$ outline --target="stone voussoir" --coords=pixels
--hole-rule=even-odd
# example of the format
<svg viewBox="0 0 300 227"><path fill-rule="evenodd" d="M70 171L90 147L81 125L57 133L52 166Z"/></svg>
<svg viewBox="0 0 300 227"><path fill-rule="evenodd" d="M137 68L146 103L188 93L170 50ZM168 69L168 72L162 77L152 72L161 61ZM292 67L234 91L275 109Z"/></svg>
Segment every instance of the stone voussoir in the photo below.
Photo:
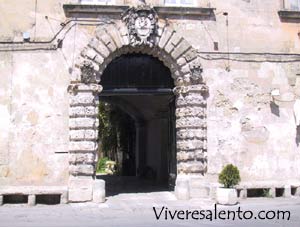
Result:
<svg viewBox="0 0 300 227"><path fill-rule="evenodd" d="M180 68L180 69L183 75L184 74L190 74L190 68L188 64L184 65Z"/></svg>
<svg viewBox="0 0 300 227"><path fill-rule="evenodd" d="M111 51L109 52L113 52L116 51L117 47L112 38L103 30L98 30L96 33L97 38L102 41L105 46Z"/></svg>
<svg viewBox="0 0 300 227"><path fill-rule="evenodd" d="M114 25L110 25L110 27L109 25L107 29L106 27L106 31L114 41L118 49L122 48L123 44L124 46L123 41L118 30L117 29Z"/></svg>
<svg viewBox="0 0 300 227"><path fill-rule="evenodd" d="M158 45L161 49L165 49L164 48L168 42L169 40L172 36L174 32L175 31L169 28L170 27L165 27L163 31L162 35L159 41Z"/></svg>
<svg viewBox="0 0 300 227"><path fill-rule="evenodd" d="M130 42L128 35L128 34L124 35L121 35L122 42L124 46L128 46Z"/></svg>
<svg viewBox="0 0 300 227"><path fill-rule="evenodd" d="M172 35L174 36L172 36L167 44L164 49L166 52L170 54L181 41L182 39L182 37L176 33L174 34Z"/></svg>
<svg viewBox="0 0 300 227"><path fill-rule="evenodd" d="M177 61L177 65L180 67L181 67L187 64L187 62L185 58L184 57L180 57Z"/></svg>
<svg viewBox="0 0 300 227"><path fill-rule="evenodd" d="M186 62L190 62L197 58L198 56L198 55L197 51L193 48L191 49L190 49L185 53L183 57L185 58Z"/></svg>
<svg viewBox="0 0 300 227"><path fill-rule="evenodd" d="M172 57L177 60L178 59L188 50L192 48L192 47L184 38L180 43L174 50L171 54Z"/></svg>
<svg viewBox="0 0 300 227"><path fill-rule="evenodd" d="M88 47L85 51L80 54L84 57L87 57L88 59L93 61L98 64L102 64L104 60L104 59L94 48L90 47Z"/></svg>
<svg viewBox="0 0 300 227"><path fill-rule="evenodd" d="M110 51L101 41L96 38L92 38L88 45L96 51L105 59L110 55Z"/></svg>
<svg viewBox="0 0 300 227"><path fill-rule="evenodd" d="M89 59L94 60L98 54L97 53L93 48L87 48L87 50L85 52L85 56Z"/></svg>

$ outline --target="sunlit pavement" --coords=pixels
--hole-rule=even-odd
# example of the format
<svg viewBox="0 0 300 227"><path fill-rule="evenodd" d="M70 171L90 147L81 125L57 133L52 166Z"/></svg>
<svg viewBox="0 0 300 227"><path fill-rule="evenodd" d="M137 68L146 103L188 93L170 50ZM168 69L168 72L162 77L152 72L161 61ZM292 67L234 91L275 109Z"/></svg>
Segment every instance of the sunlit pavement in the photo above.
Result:
<svg viewBox="0 0 300 227"><path fill-rule="evenodd" d="M6 204L0 208L0 226L6 227L15 226L25 227L29 226L40 227L56 226L67 227L85 227L108 226L116 226L120 227L133 226L153 227L154 226L237 226L250 227L257 226L300 227L300 198L291 198L287 199L283 198L271 199L262 198L242 200L237 206L218 206L217 215L223 210L225 212L229 210L235 211L240 207L241 212L242 211L252 211L256 217L259 211L272 211L269 214L271 218L278 210L283 211L289 211L291 215L290 220L261 220L254 218L250 220L240 220L237 216L235 221L229 220L215 219L214 202L209 200L203 200L177 201L172 193L168 192L156 192L152 193L143 193L121 194L107 198L106 203L100 204L87 203L83 204L51 205L37 205L33 207L29 207L26 205L14 205ZM186 211L212 210L210 212L206 211L206 219L197 220L193 219L191 213L186 217ZM172 221L171 215L182 210L185 214L177 215ZM155 217L161 213L159 220ZM153 207L155 207L157 214L155 215ZM247 212L246 218L250 216ZM209 213L213 214L211 219ZM201 216L194 215L196 218ZM163 211L159 213L163 207Z"/></svg>

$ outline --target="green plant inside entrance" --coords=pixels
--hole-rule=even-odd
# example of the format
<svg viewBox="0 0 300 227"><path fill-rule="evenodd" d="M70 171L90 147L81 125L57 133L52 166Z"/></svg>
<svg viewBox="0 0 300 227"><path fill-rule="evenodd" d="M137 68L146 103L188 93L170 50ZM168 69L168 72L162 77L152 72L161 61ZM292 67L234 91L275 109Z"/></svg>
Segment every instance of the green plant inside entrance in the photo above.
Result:
<svg viewBox="0 0 300 227"><path fill-rule="evenodd" d="M99 121L99 160L97 168L97 173L115 174L126 175L130 175L135 172L130 169L134 169L134 142L135 131L134 122L129 115L120 110L117 106L104 102L99 102L99 116L98 114ZM128 171L128 168L123 168L124 166L133 165ZM133 163L126 163L128 162L133 162Z"/></svg>

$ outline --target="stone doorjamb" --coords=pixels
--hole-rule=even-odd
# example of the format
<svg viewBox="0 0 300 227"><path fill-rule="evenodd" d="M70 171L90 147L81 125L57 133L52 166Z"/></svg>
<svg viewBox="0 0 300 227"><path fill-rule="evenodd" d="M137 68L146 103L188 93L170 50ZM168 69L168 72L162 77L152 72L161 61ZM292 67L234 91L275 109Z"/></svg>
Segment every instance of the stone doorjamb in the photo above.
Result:
<svg viewBox="0 0 300 227"><path fill-rule="evenodd" d="M75 202L92 200L94 191L95 166L97 162L98 138L98 129L99 123L97 117L98 112L99 94L102 90L101 81L101 75L108 64L115 58L123 54L134 53L140 53L154 56L163 62L170 69L175 85L174 92L176 99L177 158L177 172L178 176L199 175L203 176L207 170L207 161L206 96L208 89L201 76L202 68L195 49L171 27L159 22L157 16L151 7L147 6L136 7L130 8L123 16L121 21L114 23L109 23L98 27L93 38L82 51L80 56L76 59L76 63L71 76L71 83L68 89L70 96L70 115L69 125L70 131L69 154L70 173L69 188L69 200Z"/></svg>

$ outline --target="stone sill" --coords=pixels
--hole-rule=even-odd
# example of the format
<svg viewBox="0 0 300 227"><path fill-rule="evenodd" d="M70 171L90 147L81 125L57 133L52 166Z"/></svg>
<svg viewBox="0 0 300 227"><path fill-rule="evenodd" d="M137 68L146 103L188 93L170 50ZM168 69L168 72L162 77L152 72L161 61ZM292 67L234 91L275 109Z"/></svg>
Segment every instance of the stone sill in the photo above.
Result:
<svg viewBox="0 0 300 227"><path fill-rule="evenodd" d="M278 14L282 20L295 20L295 19L300 21L300 11L296 11L288 10L285 9L283 10L278 11Z"/></svg>
<svg viewBox="0 0 300 227"><path fill-rule="evenodd" d="M129 8L129 6L121 5L92 5L72 4L64 4L63 7L66 16L71 18L73 14L92 14L96 15L103 14L120 14L122 13ZM193 16L206 17L210 17L214 16L214 12L215 8L192 7L177 7L159 6L154 7L154 8L159 15L182 16Z"/></svg>

